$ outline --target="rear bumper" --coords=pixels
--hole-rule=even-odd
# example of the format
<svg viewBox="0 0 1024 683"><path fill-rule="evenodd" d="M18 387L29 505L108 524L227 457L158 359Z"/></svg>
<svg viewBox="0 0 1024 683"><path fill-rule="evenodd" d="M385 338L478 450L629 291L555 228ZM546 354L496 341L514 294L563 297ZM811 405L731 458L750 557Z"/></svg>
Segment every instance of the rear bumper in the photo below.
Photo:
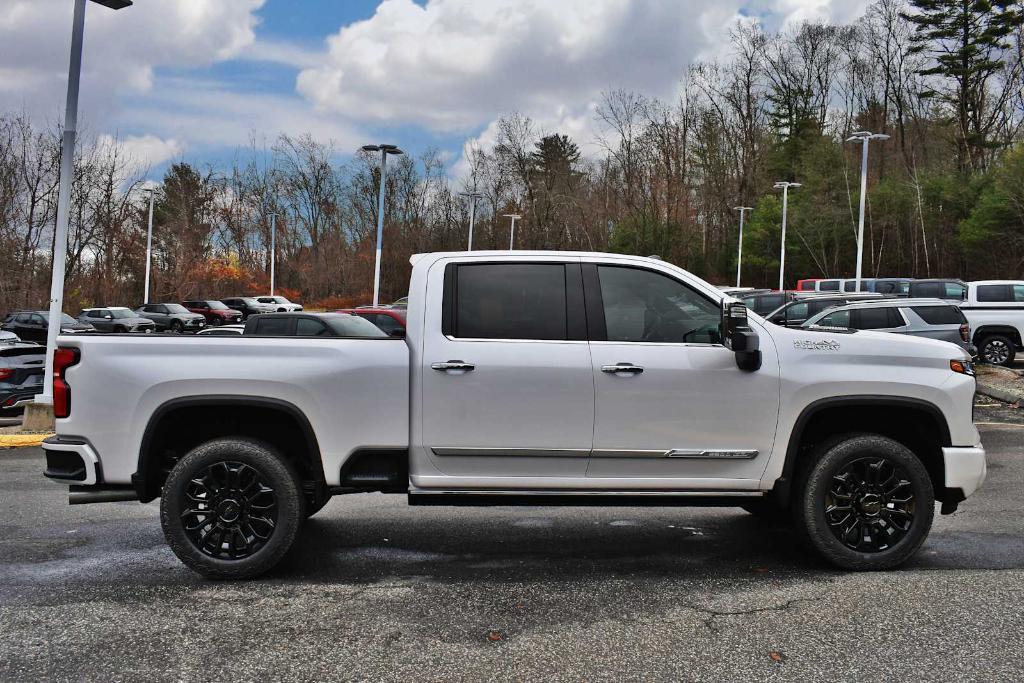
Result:
<svg viewBox="0 0 1024 683"><path fill-rule="evenodd" d="M975 447L946 447L942 449L945 466L945 485L947 489L959 490L964 499L974 493L981 485L985 479L987 471L985 452L980 444Z"/></svg>
<svg viewBox="0 0 1024 683"><path fill-rule="evenodd" d="M99 458L89 443L83 439L68 437L52 436L43 441L42 445L47 457L47 468L43 476L56 480L87 486L98 484L101 480Z"/></svg>

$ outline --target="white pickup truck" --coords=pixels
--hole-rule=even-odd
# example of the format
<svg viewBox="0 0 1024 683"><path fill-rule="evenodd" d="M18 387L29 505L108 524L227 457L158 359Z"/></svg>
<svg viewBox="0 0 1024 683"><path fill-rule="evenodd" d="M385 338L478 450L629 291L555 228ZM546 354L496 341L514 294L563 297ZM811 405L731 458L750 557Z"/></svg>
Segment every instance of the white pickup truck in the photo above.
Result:
<svg viewBox="0 0 1024 683"><path fill-rule="evenodd" d="M303 519L319 510L332 495L376 491L406 495L412 505L728 505L790 521L808 545L837 566L854 569L892 568L920 548L932 524L936 501L949 513L981 484L986 474L985 454L972 419L973 367L963 350L947 342L861 331L789 329L769 324L701 279L661 260L595 253L518 251L439 253L413 257L406 339L141 336L61 337L55 367L56 436L46 441L47 477L71 484L70 503L161 499L161 523L171 548L186 565L206 576L244 578L269 570L287 552Z"/></svg>
<svg viewBox="0 0 1024 683"><path fill-rule="evenodd" d="M991 280L966 283L965 299L960 306L971 328L973 342L977 348L979 358L988 363L1008 366L1013 364L1016 353L1024 348L1024 281Z"/></svg>

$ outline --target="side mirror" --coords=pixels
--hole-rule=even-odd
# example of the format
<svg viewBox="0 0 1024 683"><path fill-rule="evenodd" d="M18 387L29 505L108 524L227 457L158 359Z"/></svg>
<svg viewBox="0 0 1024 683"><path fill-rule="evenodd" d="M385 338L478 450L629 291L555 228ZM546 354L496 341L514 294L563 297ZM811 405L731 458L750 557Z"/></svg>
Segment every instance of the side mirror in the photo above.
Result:
<svg viewBox="0 0 1024 683"><path fill-rule="evenodd" d="M759 350L759 338L757 334L749 325L747 307L741 303L727 300L723 302L722 315L722 326L724 345L735 353L737 366L742 370L749 371L754 371L759 369L761 365L761 354Z"/></svg>

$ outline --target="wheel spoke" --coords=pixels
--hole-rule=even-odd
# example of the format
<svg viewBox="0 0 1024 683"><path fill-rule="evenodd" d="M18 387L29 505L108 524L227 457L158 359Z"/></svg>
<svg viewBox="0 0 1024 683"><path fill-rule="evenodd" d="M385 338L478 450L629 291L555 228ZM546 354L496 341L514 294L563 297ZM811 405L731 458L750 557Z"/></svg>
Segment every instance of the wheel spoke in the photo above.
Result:
<svg viewBox="0 0 1024 683"><path fill-rule="evenodd" d="M912 483L901 466L889 458L873 456L860 458L846 463L832 477L831 487L825 496L824 505L825 519L834 536L845 546L858 552L873 553L885 551L901 541L910 530L914 522L913 508L915 497Z"/></svg>

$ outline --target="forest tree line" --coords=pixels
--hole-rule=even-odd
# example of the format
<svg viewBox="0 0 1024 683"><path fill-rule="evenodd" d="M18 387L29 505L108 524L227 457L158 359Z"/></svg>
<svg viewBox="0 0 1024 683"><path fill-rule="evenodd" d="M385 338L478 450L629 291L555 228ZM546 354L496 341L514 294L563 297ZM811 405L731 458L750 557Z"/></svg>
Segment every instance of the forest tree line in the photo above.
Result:
<svg viewBox="0 0 1024 683"><path fill-rule="evenodd" d="M515 248L587 250L657 255L718 284L735 279L739 206L751 206L744 243L743 285L777 284L782 204L775 181L801 182L789 195L786 280L853 275L860 181L860 143L845 142L853 131L885 132L891 139L870 146L864 276L1024 278L1024 51L1022 3L979 0L879 0L853 25L802 24L771 35L752 22L732 28L728 59L691 64L681 75L679 96L670 102L626 89L608 89L595 110L598 153L583 155L578 141L514 112L499 120L494 148L467 148L465 174L455 180L438 150L388 159L381 300L405 295L411 255L418 252L466 249L470 208L465 192L477 192L474 248L507 249L510 213L518 214ZM377 155L348 151L304 134L284 134L269 144L253 143L222 168L177 161L155 190L153 301L268 293L271 215L276 215L277 289L308 304L326 307L368 303L372 285L379 176ZM148 199L142 189L147 169L138 166L115 138L103 137L81 144L76 158L67 266L66 311L94 305L136 305L142 303ZM14 113L0 116L0 311L43 306L48 296L61 135Z"/></svg>

